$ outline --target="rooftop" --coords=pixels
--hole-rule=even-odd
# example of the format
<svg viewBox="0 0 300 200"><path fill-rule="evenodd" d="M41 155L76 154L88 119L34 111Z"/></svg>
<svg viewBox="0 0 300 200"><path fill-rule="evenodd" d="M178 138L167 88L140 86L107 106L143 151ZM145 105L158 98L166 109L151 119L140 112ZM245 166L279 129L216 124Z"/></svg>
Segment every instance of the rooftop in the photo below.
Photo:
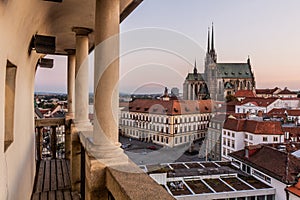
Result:
<svg viewBox="0 0 300 200"><path fill-rule="evenodd" d="M281 122L277 121L260 121L244 119L238 119L228 118L224 123L224 129L226 129L236 131L243 131L248 132L254 134L261 134L266 135L270 134L271 135L282 135L283 133L281 125Z"/></svg>
<svg viewBox="0 0 300 200"><path fill-rule="evenodd" d="M235 97L255 97L255 95L253 91L251 90L239 90L235 93Z"/></svg>
<svg viewBox="0 0 300 200"><path fill-rule="evenodd" d="M204 113L211 113L214 109L214 105L213 101L209 100L200 100L196 101L188 100L172 100L163 101L165 100L147 99L135 99L134 101L130 102L128 108L124 108L131 112L148 113L158 114L173 115L195 114Z"/></svg>
<svg viewBox="0 0 300 200"><path fill-rule="evenodd" d="M168 192L177 198L189 195L199 196L208 195L225 195L235 195L238 197L246 192L248 196L254 195L263 191L271 191L275 192L275 190L271 187L246 174L232 166L230 162L186 162L184 163L167 163L159 165L150 165L142 166L148 174L154 178L154 179L166 172L166 183L159 183L164 186Z"/></svg>
<svg viewBox="0 0 300 200"><path fill-rule="evenodd" d="M300 168L300 159L290 153L294 151L298 148L296 147L286 151L283 150L280 145L274 147L266 145L260 146L260 144L248 158L245 155L245 149L229 154L230 156L243 162L255 168L276 179L287 184L291 184L295 182L295 177L299 174Z"/></svg>

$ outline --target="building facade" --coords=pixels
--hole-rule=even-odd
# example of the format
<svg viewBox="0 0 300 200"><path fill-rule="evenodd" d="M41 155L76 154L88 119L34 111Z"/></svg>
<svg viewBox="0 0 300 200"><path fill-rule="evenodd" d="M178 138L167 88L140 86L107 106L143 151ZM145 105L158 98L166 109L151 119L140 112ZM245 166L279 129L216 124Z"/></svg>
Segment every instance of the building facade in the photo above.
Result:
<svg viewBox="0 0 300 200"><path fill-rule="evenodd" d="M226 119L226 115L224 114L220 114L215 116L211 119L207 132L206 140L207 156L207 157L209 160L220 161L222 157L221 150L222 131L225 119Z"/></svg>
<svg viewBox="0 0 300 200"><path fill-rule="evenodd" d="M211 100L187 101L172 100L172 99L165 100L143 99L137 99L129 103L128 108L121 110L121 122L120 126L122 135L142 140L148 142L152 142L161 145L172 147L182 144L192 142L197 139L204 138L208 125L209 121L213 115L212 111L213 109L213 104Z"/></svg>
<svg viewBox="0 0 300 200"><path fill-rule="evenodd" d="M207 98L209 97L215 100L223 100L228 95L234 95L236 91L243 90L255 90L255 80L251 65L249 57L246 63L221 63L217 62L217 55L214 46L214 31L212 26L211 41L210 43L210 33L208 30L208 42L206 55L204 67L205 68L204 73L198 73L196 64L195 64L193 73L189 73L186 78L183 85L183 93L184 99L190 100Z"/></svg>
<svg viewBox="0 0 300 200"><path fill-rule="evenodd" d="M280 143L284 142L284 133L281 127L281 122L277 121L262 121L243 119L237 119L229 117L224 123L224 126L222 132L222 158L229 159L228 155L233 152L238 151L245 148L245 146L261 144L274 143Z"/></svg>

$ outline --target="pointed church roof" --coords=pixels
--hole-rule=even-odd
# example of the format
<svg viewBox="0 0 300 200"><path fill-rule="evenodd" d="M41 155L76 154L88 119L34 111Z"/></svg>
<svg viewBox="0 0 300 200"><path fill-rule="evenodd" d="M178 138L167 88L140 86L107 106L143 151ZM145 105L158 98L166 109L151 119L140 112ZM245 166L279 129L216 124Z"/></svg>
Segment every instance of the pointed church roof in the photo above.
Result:
<svg viewBox="0 0 300 200"><path fill-rule="evenodd" d="M186 78L187 81L193 81L197 80L200 81L204 81L204 74L202 73L198 73L197 72L196 77L194 73L188 73L187 77Z"/></svg>
<svg viewBox="0 0 300 200"><path fill-rule="evenodd" d="M221 78L253 78L253 74L251 70L251 66L247 63L217 63L218 76Z"/></svg>

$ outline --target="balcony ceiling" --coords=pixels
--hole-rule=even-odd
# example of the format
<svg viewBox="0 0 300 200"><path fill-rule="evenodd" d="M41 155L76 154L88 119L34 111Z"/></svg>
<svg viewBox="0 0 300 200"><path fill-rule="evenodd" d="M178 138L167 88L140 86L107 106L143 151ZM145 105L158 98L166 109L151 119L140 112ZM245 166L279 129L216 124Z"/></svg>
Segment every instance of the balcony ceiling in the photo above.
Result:
<svg viewBox="0 0 300 200"><path fill-rule="evenodd" d="M51 2L47 1L43 1L43 6L47 6L45 17L46 21L50 23L44 33L38 31L38 34L45 34L49 35L56 36L56 54L66 54L65 49L75 49L75 34L72 30L72 27L84 27L89 28L94 30L95 8L95 1L87 0L64 0L60 3ZM123 21L143 0L120 0L120 20ZM94 33L89 35L90 41L90 50L94 45Z"/></svg>

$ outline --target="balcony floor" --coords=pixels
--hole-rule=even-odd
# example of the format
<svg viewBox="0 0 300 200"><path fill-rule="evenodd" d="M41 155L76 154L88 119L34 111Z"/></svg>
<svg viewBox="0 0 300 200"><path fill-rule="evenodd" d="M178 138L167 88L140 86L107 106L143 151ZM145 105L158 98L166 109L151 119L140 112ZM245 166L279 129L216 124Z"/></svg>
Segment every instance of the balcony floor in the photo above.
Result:
<svg viewBox="0 0 300 200"><path fill-rule="evenodd" d="M35 184L31 200L59 200L79 200L80 196L76 193L71 192L70 171L69 160L63 159L55 159L51 160L43 160L38 163L38 169L36 173Z"/></svg>

